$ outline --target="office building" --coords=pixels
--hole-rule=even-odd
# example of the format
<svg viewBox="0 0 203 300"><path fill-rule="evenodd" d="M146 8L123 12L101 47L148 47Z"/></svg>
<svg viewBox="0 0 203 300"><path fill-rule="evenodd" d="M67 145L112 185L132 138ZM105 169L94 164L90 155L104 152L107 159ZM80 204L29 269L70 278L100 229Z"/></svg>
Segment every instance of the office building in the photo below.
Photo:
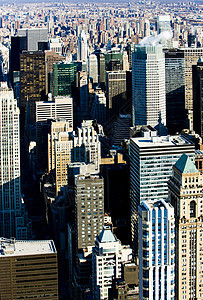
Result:
<svg viewBox="0 0 203 300"><path fill-rule="evenodd" d="M22 117L22 128L23 130L25 119L25 113L30 114L30 123L35 123L36 117L36 101L45 101L45 89L46 85L45 74L45 54L41 51L23 51L20 57L20 106ZM27 109L29 110L27 113Z"/></svg>
<svg viewBox="0 0 203 300"><path fill-rule="evenodd" d="M128 56L127 51L124 51L123 54L123 71L129 71L129 67Z"/></svg>
<svg viewBox="0 0 203 300"><path fill-rule="evenodd" d="M88 65L89 73L89 77L92 78L93 82L94 85L95 83L95 86L98 82L98 65L97 58L95 54L91 54L88 59Z"/></svg>
<svg viewBox="0 0 203 300"><path fill-rule="evenodd" d="M26 37L27 41L27 49L25 50L32 51L36 51L40 50L40 44L45 43L47 44L47 48L48 46L48 29L46 28L30 28L28 29L22 28L17 30L17 37Z"/></svg>
<svg viewBox="0 0 203 300"><path fill-rule="evenodd" d="M103 227L104 211L104 182L103 178L98 175L84 174L86 175L75 175L75 211L76 231L77 249L84 248L88 246L93 246L97 235L101 232Z"/></svg>
<svg viewBox="0 0 203 300"><path fill-rule="evenodd" d="M202 265L203 255L202 251L203 245L202 239L203 235L203 217L202 213L203 209L202 198L202 174L196 169L195 165L187 155L183 154L173 167L173 172L169 182L169 201L174 207L176 226L175 238L176 264L176 299L195 299L199 300L203 298L203 290L202 286L203 274Z"/></svg>
<svg viewBox="0 0 203 300"><path fill-rule="evenodd" d="M53 64L53 75L52 82L53 96L65 96L69 95L70 96L72 95L72 91L75 79L74 70L74 63L63 62L60 62Z"/></svg>
<svg viewBox="0 0 203 300"><path fill-rule="evenodd" d="M139 207L139 300L148 300L152 299L157 300L168 299L175 300L175 225L174 208L163 200L154 201L148 200L141 203Z"/></svg>
<svg viewBox="0 0 203 300"><path fill-rule="evenodd" d="M185 153L192 158L193 163L195 159L195 148L194 144L178 134L178 136L162 136L158 137L155 131L151 131L145 128L141 136L143 137L131 138L130 143L130 179L131 201L131 224L132 240L136 250L137 238L137 215L139 203L143 201L150 200L155 201L161 199L167 199L168 193L168 188L167 183L172 173L172 167L184 152Z"/></svg>
<svg viewBox="0 0 203 300"><path fill-rule="evenodd" d="M202 106L203 98L203 62L201 58L200 58L197 64L192 66L193 90L193 120L194 120L193 124L193 128L197 134L198 133L203 139L203 104Z"/></svg>
<svg viewBox="0 0 203 300"><path fill-rule="evenodd" d="M107 104L107 108L109 111L110 116L115 118L115 117L119 115L126 103L126 72L124 71L109 71L107 72L106 73L106 88Z"/></svg>
<svg viewBox="0 0 203 300"><path fill-rule="evenodd" d="M42 101L36 102L36 122L41 122L50 119L56 120L57 119L64 119L70 122L70 126L73 126L73 100L71 97L67 96L56 96L53 101Z"/></svg>
<svg viewBox="0 0 203 300"><path fill-rule="evenodd" d="M165 70L166 92L166 123L169 134L175 134L182 131L186 126L185 100L185 69L184 54L183 52L172 50L174 51L169 51L165 52Z"/></svg>
<svg viewBox="0 0 203 300"><path fill-rule="evenodd" d="M55 143L58 139L59 133L64 132L70 132L72 131L72 127L70 122L68 121L70 120L60 119L52 122L51 123L51 127L50 134L48 134L48 173L50 173L50 171L55 169L56 154L55 149Z"/></svg>
<svg viewBox="0 0 203 300"><path fill-rule="evenodd" d="M29 232L29 225L25 224L25 220L22 214L21 190L20 171L20 145L19 122L19 109L17 106L17 100L14 99L13 91L7 87L7 83L1 83L0 92L0 128L1 133L0 138L0 154L1 158L0 169L0 229L0 235L7 238L14 237L22 239L25 239L30 236L31 232Z"/></svg>
<svg viewBox="0 0 203 300"><path fill-rule="evenodd" d="M132 114L133 126L142 125L149 125L154 127L161 123L165 126L166 124L166 106L165 83L165 60L161 45L151 46L152 45L147 46L136 45L134 54L133 52L132 71Z"/></svg>
<svg viewBox="0 0 203 300"><path fill-rule="evenodd" d="M84 61L82 60L87 61L88 52L87 39L86 35L84 31L85 30L82 30L79 35L78 40L77 56L77 60Z"/></svg>
<svg viewBox="0 0 203 300"><path fill-rule="evenodd" d="M54 242L50 240L44 241L26 241L11 239L0 238L0 268L3 274L0 278L0 284L1 298L2 300L15 299L26 299L42 298L46 297L46 299L54 300L58 300L58 282L57 259L57 254Z"/></svg>
<svg viewBox="0 0 203 300"><path fill-rule="evenodd" d="M111 230L110 226L105 226L98 237L96 238L95 245L92 250L92 283L93 283L92 287L93 299L98 300L105 300L109 299L109 293L112 288L113 284L113 280L121 278L122 275L121 270L121 266L123 262L130 261L132 258L132 249L128 246L122 246L120 241L114 236Z"/></svg>

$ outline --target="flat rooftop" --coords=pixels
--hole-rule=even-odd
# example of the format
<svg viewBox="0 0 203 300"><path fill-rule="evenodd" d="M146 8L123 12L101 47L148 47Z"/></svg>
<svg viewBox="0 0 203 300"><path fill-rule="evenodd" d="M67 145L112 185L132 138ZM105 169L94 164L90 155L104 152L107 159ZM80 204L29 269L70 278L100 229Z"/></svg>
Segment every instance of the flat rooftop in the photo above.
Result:
<svg viewBox="0 0 203 300"><path fill-rule="evenodd" d="M173 136L161 136L139 137L131 138L132 141L139 146L139 148L152 147L156 147L173 146L180 146L184 145L189 144L193 145L193 143L185 138L179 135L175 135Z"/></svg>
<svg viewBox="0 0 203 300"><path fill-rule="evenodd" d="M53 240L28 241L11 239L0 238L0 257L5 256L17 256L32 255L49 254L57 253Z"/></svg>

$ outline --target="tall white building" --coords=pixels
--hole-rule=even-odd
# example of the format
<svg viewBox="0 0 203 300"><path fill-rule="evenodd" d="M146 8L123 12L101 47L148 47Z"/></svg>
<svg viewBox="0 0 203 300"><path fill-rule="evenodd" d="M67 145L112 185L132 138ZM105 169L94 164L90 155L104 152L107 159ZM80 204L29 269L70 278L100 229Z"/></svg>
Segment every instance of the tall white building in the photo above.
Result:
<svg viewBox="0 0 203 300"><path fill-rule="evenodd" d="M165 299L170 300L175 300L175 226L174 209L171 204L166 203L163 199L156 201L143 201L139 207L139 300L161 300Z"/></svg>
<svg viewBox="0 0 203 300"><path fill-rule="evenodd" d="M159 34L165 31L171 31L170 19L170 15L159 15L157 18L157 30L158 34Z"/></svg>
<svg viewBox="0 0 203 300"><path fill-rule="evenodd" d="M0 92L0 158L1 156L0 165L0 236L7 237L27 238L26 226L22 231L18 228L24 225L23 219L21 219L22 210L21 209L21 191L20 168L20 150L19 127L19 109L17 106L17 100L14 99L14 95L12 90L8 88L6 83L1 83Z"/></svg>
<svg viewBox="0 0 203 300"><path fill-rule="evenodd" d="M130 143L130 180L131 202L131 221L132 241L134 244L134 250L137 251L137 218L138 206L142 201L151 200L156 201L160 199L167 199L168 195L168 181L172 173L172 167L184 152L192 159L193 163L195 159L195 149L194 144L190 142L181 136L157 136L155 131L144 131L142 137L131 138Z"/></svg>
<svg viewBox="0 0 203 300"><path fill-rule="evenodd" d="M109 291L112 287L113 279L117 279L121 278L121 264L132 259L132 249L128 246L122 246L120 241L114 236L111 230L110 226L104 226L104 227L99 236L97 236L95 243L95 247L93 247L92 252L92 272L93 294L93 299L98 300L105 300L109 299Z"/></svg>
<svg viewBox="0 0 203 300"><path fill-rule="evenodd" d="M55 120L60 118L61 119L66 119L73 127L73 100L71 97L67 96L58 96L54 98L54 101L42 101L36 102L36 122L40 122L45 121L49 119L53 119Z"/></svg>
<svg viewBox="0 0 203 300"><path fill-rule="evenodd" d="M93 84L97 84L98 82L98 63L97 58L95 54L91 54L88 59L88 65L89 73L89 77L93 79Z"/></svg>
<svg viewBox="0 0 203 300"><path fill-rule="evenodd" d="M149 45L144 46L140 45L136 45L135 50L132 57L132 110L133 126L140 125L150 125L154 127L161 123L166 126L166 106L165 83L165 59L164 54L162 50L162 46L160 45L153 46Z"/></svg>
<svg viewBox="0 0 203 300"><path fill-rule="evenodd" d="M79 35L78 40L78 45L77 60L84 61L82 60L87 61L88 48L87 45L87 38L85 33L84 30L82 30Z"/></svg>

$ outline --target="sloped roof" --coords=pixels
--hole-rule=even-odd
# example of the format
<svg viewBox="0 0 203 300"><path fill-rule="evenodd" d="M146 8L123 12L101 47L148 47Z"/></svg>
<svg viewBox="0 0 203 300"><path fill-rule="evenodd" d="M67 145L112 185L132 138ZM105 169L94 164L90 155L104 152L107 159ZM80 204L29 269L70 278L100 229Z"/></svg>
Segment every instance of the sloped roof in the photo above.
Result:
<svg viewBox="0 0 203 300"><path fill-rule="evenodd" d="M110 226L104 226L98 238L99 238L99 240L101 243L116 242L116 239L111 230Z"/></svg>
<svg viewBox="0 0 203 300"><path fill-rule="evenodd" d="M184 153L179 159L176 163L175 166L180 172L184 174L185 173L199 173L199 172L196 167L195 165L188 156Z"/></svg>

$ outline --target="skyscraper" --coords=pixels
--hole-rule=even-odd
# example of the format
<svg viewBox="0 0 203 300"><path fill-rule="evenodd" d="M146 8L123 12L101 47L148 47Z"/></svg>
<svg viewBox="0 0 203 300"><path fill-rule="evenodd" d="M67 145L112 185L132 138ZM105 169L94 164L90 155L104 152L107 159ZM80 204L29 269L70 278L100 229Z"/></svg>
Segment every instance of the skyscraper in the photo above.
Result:
<svg viewBox="0 0 203 300"><path fill-rule="evenodd" d="M160 122L164 125L166 125L166 106L165 83L165 60L161 45L151 46L152 45L146 46L136 45L135 50L133 54L132 69L132 117L134 126L139 125L150 125L153 127L157 126Z"/></svg>
<svg viewBox="0 0 203 300"><path fill-rule="evenodd" d="M171 31L170 19L170 15L159 15L157 18L157 30L158 34L159 34L165 31Z"/></svg>
<svg viewBox="0 0 203 300"><path fill-rule="evenodd" d="M158 137L154 131L149 132L145 130L142 137L134 138L130 139L130 178L131 200L131 222L132 240L136 250L137 238L137 217L138 207L141 201L151 200L156 201L160 199L166 199L168 195L168 190L167 183L172 173L172 167L178 159L183 153L187 153L194 162L195 158L195 145L181 136L165 136Z"/></svg>
<svg viewBox="0 0 203 300"><path fill-rule="evenodd" d="M93 79L93 84L97 84L98 82L98 65L97 58L95 54L91 54L88 59L89 71L89 77Z"/></svg>
<svg viewBox="0 0 203 300"><path fill-rule="evenodd" d="M22 119L23 117L25 121L25 114L26 112L30 114L30 119L31 123L35 123L36 117L36 102L45 100L45 90L46 86L45 75L45 54L41 51L24 51L20 56L20 104L21 114L23 114ZM27 112L27 107L31 111ZM29 106L27 105L29 101ZM21 127L23 127L23 123Z"/></svg>
<svg viewBox="0 0 203 300"><path fill-rule="evenodd" d="M202 181L203 177L189 157L185 154L183 154L173 167L173 173L169 183L169 201L174 206L176 230L175 239L176 263L176 299L195 299L199 300L203 298L203 290L202 286L203 274L202 264L203 256L203 218L202 211L203 213L202 194Z"/></svg>
<svg viewBox="0 0 203 300"><path fill-rule="evenodd" d="M54 64L53 65L53 78L52 82L53 88L53 96L65 96L69 95L70 96L72 95L72 91L75 78L74 77L74 63L63 62L59 62Z"/></svg>
<svg viewBox="0 0 203 300"><path fill-rule="evenodd" d="M196 65L192 66L192 70L193 74L192 73L193 83L193 120L194 120L193 124L193 128L197 134L198 133L203 139L203 87L203 62L201 57Z"/></svg>
<svg viewBox="0 0 203 300"><path fill-rule="evenodd" d="M171 204L166 203L164 200L159 200L154 202L149 200L150 201L143 201L139 207L139 300L151 300L149 299L160 300L164 299L171 300L175 300L175 226L174 209Z"/></svg>
<svg viewBox="0 0 203 300"><path fill-rule="evenodd" d="M40 50L40 43L46 42L48 46L48 29L46 28L28 28L30 29L20 28L22 29L18 29L17 36L20 37L26 37L27 41L27 49L25 50L32 51L36 51Z"/></svg>
<svg viewBox="0 0 203 300"><path fill-rule="evenodd" d="M24 234L21 235L19 227L24 225L23 218L21 224L16 221L22 216L21 205L21 192L20 169L20 151L19 128L19 109L17 106L17 100L14 99L13 91L7 87L7 83L2 83L0 89L0 128L1 133L0 138L0 156L1 158L0 169L0 236L7 237L7 238L14 237L23 239L27 237L27 229L25 225L24 230Z"/></svg>
<svg viewBox="0 0 203 300"><path fill-rule="evenodd" d="M88 50L87 49L87 38L85 33L83 29L80 33L79 37L78 38L78 43L77 56L77 60L84 61L82 60L87 61Z"/></svg>
<svg viewBox="0 0 203 300"><path fill-rule="evenodd" d="M166 91L166 123L169 134L176 134L176 132L181 132L186 126L185 100L185 70L184 53L179 51L171 50L165 52L165 69Z"/></svg>

